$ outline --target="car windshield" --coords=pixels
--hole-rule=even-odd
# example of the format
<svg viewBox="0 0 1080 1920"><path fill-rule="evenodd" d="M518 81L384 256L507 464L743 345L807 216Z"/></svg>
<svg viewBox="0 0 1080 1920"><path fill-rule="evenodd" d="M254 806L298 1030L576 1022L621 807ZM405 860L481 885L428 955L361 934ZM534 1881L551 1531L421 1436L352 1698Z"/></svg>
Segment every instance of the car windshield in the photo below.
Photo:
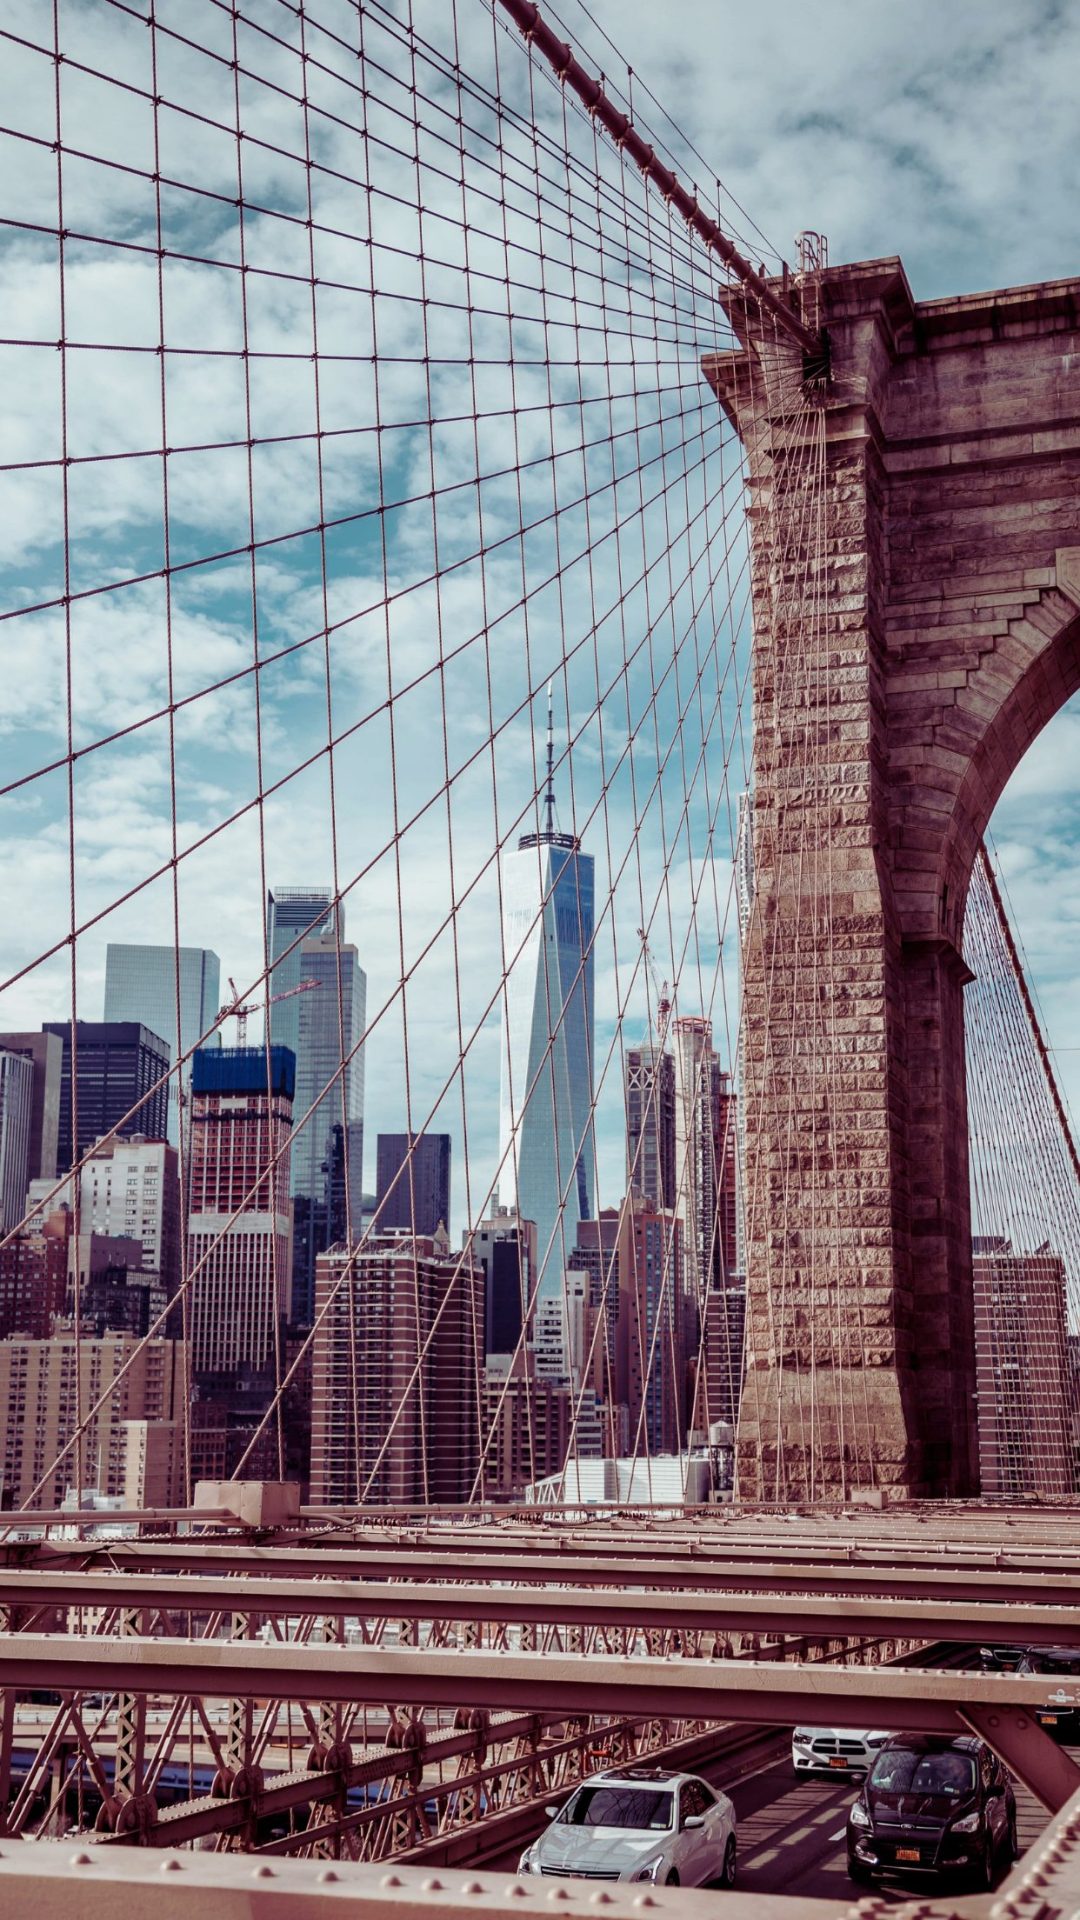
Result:
<svg viewBox="0 0 1080 1920"><path fill-rule="evenodd" d="M594 1827L613 1827L631 1830L663 1830L671 1828L674 1797L670 1790L625 1784L599 1784L581 1788L568 1805L564 1817L570 1824Z"/></svg>
<svg viewBox="0 0 1080 1920"><path fill-rule="evenodd" d="M1080 1651L1064 1649L1033 1650L1029 1658L1036 1671L1046 1673L1076 1674L1080 1669Z"/></svg>
<svg viewBox="0 0 1080 1920"><path fill-rule="evenodd" d="M974 1762L970 1754L956 1751L918 1752L902 1749L882 1751L875 1762L869 1777L869 1784L878 1790L895 1793L909 1792L955 1796L971 1791L975 1782Z"/></svg>

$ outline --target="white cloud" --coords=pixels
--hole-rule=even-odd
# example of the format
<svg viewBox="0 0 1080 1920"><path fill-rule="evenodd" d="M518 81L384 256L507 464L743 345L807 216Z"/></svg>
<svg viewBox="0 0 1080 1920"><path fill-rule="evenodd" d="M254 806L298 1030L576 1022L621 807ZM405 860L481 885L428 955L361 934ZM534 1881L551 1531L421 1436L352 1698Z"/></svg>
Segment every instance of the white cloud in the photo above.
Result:
<svg viewBox="0 0 1080 1920"><path fill-rule="evenodd" d="M666 9L589 0L592 15L780 251L791 257L792 235L806 226L827 232L834 261L902 254L918 298L1063 276L1075 265L1063 247L1075 139L1073 77L1080 54L1080 14L1061 0L911 0L904 7L825 0L810 9L797 0L771 0L751 9L727 0L684 0ZM618 77L620 66L574 0L568 0L563 16L599 65ZM706 188L713 181L639 91L639 109ZM729 202L732 223L747 225Z"/></svg>
<svg viewBox="0 0 1080 1920"><path fill-rule="evenodd" d="M661 973L681 972L683 1011L715 998L716 1031L733 1031L736 984L730 934L731 806L744 777L730 694L681 817L726 658L747 645L741 614L709 599L724 502L703 517L702 419L715 453L716 413L683 419L701 394L696 356L718 333L715 303L669 290L662 220L627 250L619 235L618 161L602 150L609 210L599 239L556 187L537 209L532 138L468 102L464 194L456 179L457 103L441 80L424 110L419 176L402 93L387 78L362 102L355 54L322 38L310 94L347 124L313 118L316 309L323 458L319 488L303 115L267 82L298 92L295 16L273 5L265 17L295 42L282 48L242 26L242 150L249 359L246 364L231 70L232 21L217 8L199 8L203 49L169 38L190 19L190 0L158 0L159 90L203 117L160 109L161 168L199 186L200 196L162 188L166 259L159 289L155 197L145 179L88 161L65 159L65 223L126 247L70 239L64 276L72 587L114 586L71 609L74 738L80 749L168 703L163 583L164 543L159 291L164 309L165 430L173 565L172 648L177 698L241 677L178 712L175 732L181 940L215 946L243 989L262 967L262 888L331 874L326 660L329 655L340 879L365 874L347 900L348 925L370 977L368 1135L406 1120L400 972L406 970L413 1125L457 1063L461 1035L483 1023L465 1067L469 1138L480 1172L495 1159L498 1027L485 1011L501 966L494 848L533 796L536 752L525 703L554 674L558 736L575 742L557 781L563 819L585 829L603 893L629 853L597 954L598 1035L606 1048L648 924ZM755 11L685 0L675 14L593 0L628 52L782 244L797 225L825 225L839 257L901 248L920 294L1059 271L1051 187L1067 138L1070 16L1029 5L995 6L817 8L776 0ZM76 762L77 918L105 915L80 942L80 1008L97 1013L108 938L172 939L171 874L115 903L172 855L168 727L161 721ZM7 334L36 344L5 350L6 461L59 461L62 450L56 242L19 232L0 261ZM21 907L5 928L5 975L64 940L68 925L67 785L60 771L1 801L0 878ZM1039 742L1003 801L1011 887L1043 930L1049 871L1063 929L1079 918L1066 828L1050 850L1035 811L1076 784L1075 715ZM52 761L66 743L67 627L56 607L0 627L11 771ZM21 607L62 593L63 475L55 465L0 476L3 605ZM148 165L154 127L145 102L71 71L62 80L65 137L93 154ZM90 1L64 9L73 54L138 88L149 85L146 24ZM522 54L477 5L458 8L466 71L489 77L496 42L507 101L529 109ZM8 70L7 124L53 139L52 63L27 51ZM13 1026L64 1012L67 958L59 951L7 995ZM25 166L18 202L1 183L3 215L56 222L55 163L11 145ZM257 810L247 434L250 407L256 543L255 567L264 806ZM599 1145L605 1199L622 1179L618 1067L605 1091ZM1034 932L1037 967L1049 1010L1064 1002L1068 935ZM561 138L562 98L540 75L534 93L546 137ZM380 60L410 85L408 56L368 18ZM419 31L445 39L444 0L417 0ZM627 1034L637 1038L647 1006L643 978L628 999ZM16 31L41 32L41 8L16 0ZM462 1144L460 1086L438 1116ZM452 943L439 924L475 880ZM571 136L588 167L592 129L571 114ZM680 751L669 755L681 705L688 709Z"/></svg>

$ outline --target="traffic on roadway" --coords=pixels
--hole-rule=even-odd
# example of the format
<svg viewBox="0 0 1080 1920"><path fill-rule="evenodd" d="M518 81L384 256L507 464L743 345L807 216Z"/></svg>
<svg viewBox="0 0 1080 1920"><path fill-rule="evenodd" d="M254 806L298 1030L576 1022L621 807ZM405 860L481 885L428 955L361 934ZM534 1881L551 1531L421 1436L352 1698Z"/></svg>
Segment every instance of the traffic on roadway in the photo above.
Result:
<svg viewBox="0 0 1080 1920"><path fill-rule="evenodd" d="M699 1766L699 1776L713 1791L731 1801L739 1888L757 1893L792 1893L849 1902L858 1892L849 1875L849 1816L862 1784L860 1775L839 1779L832 1773L793 1775L788 1738L777 1735L774 1758L742 1778L730 1779L730 1760ZM1045 1811L1018 1782L1013 1782L1017 1847L1022 1852L1035 1841L1047 1818ZM886 1900L910 1901L931 1878L908 1870L874 1876L876 1896ZM485 1863L512 1871L518 1868L521 1848ZM1004 1849L996 1849L991 1882L997 1884L1008 1869ZM722 1861L704 1884L724 1885ZM529 1845L543 1856L544 1837L540 1834ZM972 1870L972 1884L983 1875Z"/></svg>

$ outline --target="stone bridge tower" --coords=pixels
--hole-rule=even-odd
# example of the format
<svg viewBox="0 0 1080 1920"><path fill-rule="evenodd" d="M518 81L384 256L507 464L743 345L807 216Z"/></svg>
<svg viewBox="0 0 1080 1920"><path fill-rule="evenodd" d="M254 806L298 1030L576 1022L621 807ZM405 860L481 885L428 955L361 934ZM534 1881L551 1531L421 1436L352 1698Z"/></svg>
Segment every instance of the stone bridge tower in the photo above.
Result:
<svg viewBox="0 0 1080 1920"><path fill-rule="evenodd" d="M897 258L827 270L810 289L832 356L827 380L731 300L741 351L709 358L704 370L746 447L754 611L753 905L744 950L744 1073L746 1144L747 1367L739 1441L739 1491L745 1499L831 1499L874 1486L908 1495L955 1496L976 1492L973 1331L961 938L970 868L999 793L1040 729L1080 685L1080 280L916 304Z"/></svg>

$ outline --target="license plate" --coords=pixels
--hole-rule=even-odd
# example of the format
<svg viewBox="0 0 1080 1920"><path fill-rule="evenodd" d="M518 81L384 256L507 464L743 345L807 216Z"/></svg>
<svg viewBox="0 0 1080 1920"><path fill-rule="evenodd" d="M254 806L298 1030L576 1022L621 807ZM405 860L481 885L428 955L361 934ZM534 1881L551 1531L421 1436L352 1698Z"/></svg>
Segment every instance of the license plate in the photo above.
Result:
<svg viewBox="0 0 1080 1920"><path fill-rule="evenodd" d="M911 1862L918 1863L920 1859L920 1850L916 1848L897 1847L896 1852L897 1861Z"/></svg>
<svg viewBox="0 0 1080 1920"><path fill-rule="evenodd" d="M848 1763L847 1758L843 1756L830 1756L829 1763L830 1768L839 1769L847 1769Z"/></svg>
<svg viewBox="0 0 1080 1920"><path fill-rule="evenodd" d="M1047 1726L1057 1726L1058 1722L1058 1716L1054 1714L1041 1714L1038 1716L1040 1724Z"/></svg>

